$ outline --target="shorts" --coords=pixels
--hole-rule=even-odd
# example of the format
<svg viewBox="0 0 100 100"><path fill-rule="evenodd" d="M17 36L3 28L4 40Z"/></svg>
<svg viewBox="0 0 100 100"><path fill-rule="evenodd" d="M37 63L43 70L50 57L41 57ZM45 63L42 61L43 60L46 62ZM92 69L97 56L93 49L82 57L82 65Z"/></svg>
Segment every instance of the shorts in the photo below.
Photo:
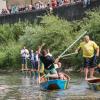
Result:
<svg viewBox="0 0 100 100"><path fill-rule="evenodd" d="M45 69L45 73L48 74L48 73L53 74L57 74L57 72L55 68L54 68L50 70Z"/></svg>
<svg viewBox="0 0 100 100"><path fill-rule="evenodd" d="M96 67L96 61L97 63L96 58L96 56L94 56L90 58L84 58L84 68L92 68Z"/></svg>
<svg viewBox="0 0 100 100"><path fill-rule="evenodd" d="M45 73L47 74L48 73L53 74L57 74L57 69L56 71L55 67L53 63L48 69L45 69Z"/></svg>
<svg viewBox="0 0 100 100"><path fill-rule="evenodd" d="M20 58L22 59L22 64L27 64L27 61L25 57Z"/></svg>

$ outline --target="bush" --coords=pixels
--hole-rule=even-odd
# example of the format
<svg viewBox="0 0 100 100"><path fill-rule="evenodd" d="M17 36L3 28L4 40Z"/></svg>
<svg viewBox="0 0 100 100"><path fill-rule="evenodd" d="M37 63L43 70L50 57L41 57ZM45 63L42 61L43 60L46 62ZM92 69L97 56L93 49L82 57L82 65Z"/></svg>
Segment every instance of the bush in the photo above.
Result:
<svg viewBox="0 0 100 100"><path fill-rule="evenodd" d="M7 24L1 25L0 26L0 68L19 68L21 63L20 62L20 50L23 45L24 45L28 46L26 47L32 49L35 51L39 45L43 44L41 43L46 43L45 47L43 48L50 48L51 53L55 56L55 58L60 55L63 51L85 31L87 30L91 37L100 45L100 9L98 9L96 10L87 12L87 16L83 19L79 21L68 22L68 21L61 19L55 16L46 16L42 17L42 22L41 20L40 24L25 22L19 22L12 25ZM81 55L77 55L79 56L72 56L70 57L66 60L62 59L63 62L66 63L66 66L77 66L74 68L79 68L81 65L81 63L82 59ZM65 53L70 53L75 51L76 48L80 41L74 46L74 47L67 52Z"/></svg>
<svg viewBox="0 0 100 100"><path fill-rule="evenodd" d="M21 46L14 43L9 43L8 46L3 47L0 51L0 68L5 68L3 69L7 68L11 68L10 67L14 69L19 68L20 64L20 52Z"/></svg>
<svg viewBox="0 0 100 100"><path fill-rule="evenodd" d="M26 28L25 33L25 35L24 36L20 36L20 42L28 46L26 47L35 48L36 50L37 46L41 45L42 43L46 43L46 46L44 47L49 48L50 48L50 51L51 49L53 55L57 56L70 45L73 41L74 40L78 37L76 36L79 36L80 33L73 31L74 30L71 23L67 21L59 19L58 17L52 16L44 16L42 22L41 20L41 24L39 25L29 27L31 28Z"/></svg>

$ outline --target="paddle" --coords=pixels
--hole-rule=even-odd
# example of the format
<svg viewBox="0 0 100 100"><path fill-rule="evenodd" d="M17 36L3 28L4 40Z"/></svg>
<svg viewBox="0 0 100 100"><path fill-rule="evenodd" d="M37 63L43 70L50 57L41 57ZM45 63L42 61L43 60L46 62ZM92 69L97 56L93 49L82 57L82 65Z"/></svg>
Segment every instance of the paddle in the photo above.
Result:
<svg viewBox="0 0 100 100"><path fill-rule="evenodd" d="M78 54L77 52L73 52L75 53L66 54L68 55L63 55L61 58L70 56Z"/></svg>
<svg viewBox="0 0 100 100"><path fill-rule="evenodd" d="M87 35L87 31L86 31L81 35L70 45L69 46L65 51L60 54L59 58L60 58L71 48L73 48L71 47L75 45L74 44L78 42L86 33Z"/></svg>

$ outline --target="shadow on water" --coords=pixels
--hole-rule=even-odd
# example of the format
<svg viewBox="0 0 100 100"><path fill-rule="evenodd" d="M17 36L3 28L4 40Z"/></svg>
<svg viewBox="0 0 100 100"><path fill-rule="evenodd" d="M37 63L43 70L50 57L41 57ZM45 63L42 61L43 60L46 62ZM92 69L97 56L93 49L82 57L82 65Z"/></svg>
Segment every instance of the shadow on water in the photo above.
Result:
<svg viewBox="0 0 100 100"><path fill-rule="evenodd" d="M36 80L32 79L34 78L30 78L26 76L26 77L18 73L13 73L11 74L4 74L0 75L0 100L96 100L97 97L97 99L98 100L99 100L98 98L100 98L100 94L99 90L98 92L90 90L87 84L84 80L79 74L75 73L71 75L72 79L70 82L69 87L67 90L61 91L41 91L39 85L38 86Z"/></svg>

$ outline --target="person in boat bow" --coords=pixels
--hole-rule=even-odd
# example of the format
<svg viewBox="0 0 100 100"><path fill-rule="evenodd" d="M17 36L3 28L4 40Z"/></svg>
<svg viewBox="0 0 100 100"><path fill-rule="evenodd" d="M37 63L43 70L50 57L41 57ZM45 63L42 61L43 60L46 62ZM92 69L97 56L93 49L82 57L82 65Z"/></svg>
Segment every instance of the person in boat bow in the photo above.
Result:
<svg viewBox="0 0 100 100"><path fill-rule="evenodd" d="M48 55L48 51L45 49L41 52L43 53L40 53L41 49L39 49L39 52L40 56L39 54L40 59L44 65L44 70L47 75L46 76L46 77L57 78L58 78L58 75L56 70L54 64L55 63L60 59L58 57L55 61L54 58L52 56Z"/></svg>
<svg viewBox="0 0 100 100"><path fill-rule="evenodd" d="M79 53L77 52L80 50L82 50L83 54L84 62L84 66L85 80L89 79L88 78L88 74L90 70L90 78L94 78L94 67L96 66L96 62L94 61L96 61L96 57L100 56L99 55L99 46L93 41L89 39L91 38L87 35L85 36L84 37L84 41L80 43L79 47L77 48L75 52Z"/></svg>

